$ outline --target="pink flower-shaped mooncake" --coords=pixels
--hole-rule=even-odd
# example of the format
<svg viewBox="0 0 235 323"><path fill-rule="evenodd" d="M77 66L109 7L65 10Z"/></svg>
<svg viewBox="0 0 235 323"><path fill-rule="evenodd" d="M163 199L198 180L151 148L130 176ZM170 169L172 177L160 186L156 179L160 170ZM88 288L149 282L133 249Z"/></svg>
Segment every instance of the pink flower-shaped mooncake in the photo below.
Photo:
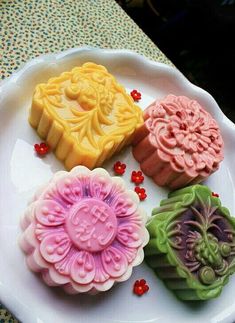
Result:
<svg viewBox="0 0 235 323"><path fill-rule="evenodd" d="M28 207L22 221L23 234L20 241L20 245L26 254L27 264L32 271L40 272L45 282L51 286L61 286L69 293L73 294L83 292L95 293L99 291L105 291L111 288L114 283L126 280L131 276L132 267L141 264L144 255L143 248L148 242L148 233L145 228L146 216L138 207L139 201L137 194L125 188L124 181L117 177L111 177L104 169L98 168L92 171L82 166L77 166L69 172L61 171L55 174L47 186L36 194L34 200Z"/></svg>
<svg viewBox="0 0 235 323"><path fill-rule="evenodd" d="M134 140L133 154L135 158L140 164L142 170L147 176L151 176L156 183L161 186L167 186L173 189L187 185L201 182L218 169L220 163L223 159L223 142L218 125L209 113L196 101L183 96L169 95L162 100L153 102L144 112L144 124L138 131Z"/></svg>

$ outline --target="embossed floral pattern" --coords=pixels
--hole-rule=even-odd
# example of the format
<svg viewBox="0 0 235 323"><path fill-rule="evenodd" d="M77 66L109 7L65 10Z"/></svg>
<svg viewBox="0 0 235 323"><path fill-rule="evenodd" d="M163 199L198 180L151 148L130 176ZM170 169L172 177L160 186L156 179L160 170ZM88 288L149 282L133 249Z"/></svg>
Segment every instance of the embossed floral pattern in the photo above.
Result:
<svg viewBox="0 0 235 323"><path fill-rule="evenodd" d="M166 281L168 286L174 290L178 297L184 300L202 300L217 297L221 292L223 287L227 282L229 277L235 270L235 223L234 218L230 216L228 209L222 207L219 198L213 197L208 187L200 185L194 185L182 189L169 194L169 199L163 200L160 207L153 211L154 216L147 226L150 233L150 242L146 249L146 253L152 256L146 260L151 264L157 264L154 267L158 274ZM180 280L172 285L168 278L171 278L172 272L177 272L175 280ZM158 257L164 260L168 265L164 264L164 268L161 268L161 261L158 266ZM155 257L154 262L151 257ZM164 259L163 255L167 255Z"/></svg>
<svg viewBox="0 0 235 323"><path fill-rule="evenodd" d="M63 161L67 169L69 170L78 165L83 165L91 169L101 165L104 161L130 142L134 133L143 123L142 111L133 101L131 97L122 86L118 83L113 75L109 73L105 67L91 62L87 62L80 66L74 68L70 71L63 73L57 77L49 79L47 83L37 85L33 96L32 105L30 111L29 122L37 131L40 136L47 141L50 146L55 152L56 156Z"/></svg>
<svg viewBox="0 0 235 323"><path fill-rule="evenodd" d="M169 161L174 169L181 170L186 170L195 175L203 171L209 173L216 170L220 161L223 159L222 149L223 143L217 123L209 114L206 110L202 109L198 102L183 96L168 95L165 99L160 102L155 102L147 109L146 113L149 117L147 124L150 131L150 139L158 149L159 156L165 161Z"/></svg>
<svg viewBox="0 0 235 323"><path fill-rule="evenodd" d="M172 247L177 250L185 265L193 274L198 276L202 283L209 285L213 283L217 277L225 275L229 269L229 257L235 255L235 250L233 242L235 233L235 230L230 227L219 210L218 211L219 205L212 205L210 196L203 200L200 195L196 192L196 200L193 206L192 204L187 211L181 215L181 220L176 221L171 223L169 227L168 236Z"/></svg>
<svg viewBox="0 0 235 323"><path fill-rule="evenodd" d="M132 266L143 260L143 247L147 240L147 232L145 228L143 215L138 208L138 199L134 193L125 189L124 182L120 179L111 178L105 170L97 169L92 172L84 167L77 167L68 175L56 178L32 205L33 213L32 221L23 238L25 240L30 230L36 239L34 247L43 259L44 265L49 271L50 276L59 275L57 283L65 278L73 285L74 291L81 291L80 285L87 286L88 291L93 288L99 290L110 288L115 280L124 280L123 276L130 275ZM99 287L103 284L108 287ZM34 261L38 261L36 255Z"/></svg>
<svg viewBox="0 0 235 323"><path fill-rule="evenodd" d="M79 149L90 150L95 154L101 153L103 148L110 142L120 143L120 137L125 134L125 137L133 133L142 123L142 112L132 101L130 96L125 92L124 88L116 82L115 78L103 66L92 63L86 63L81 66L73 68L72 71L63 73L58 77L50 79L47 84L40 84L36 87L32 107L32 116L35 110L39 106L47 110L48 114L53 116L58 123L63 126L67 134L71 135L74 144L79 144Z"/></svg>

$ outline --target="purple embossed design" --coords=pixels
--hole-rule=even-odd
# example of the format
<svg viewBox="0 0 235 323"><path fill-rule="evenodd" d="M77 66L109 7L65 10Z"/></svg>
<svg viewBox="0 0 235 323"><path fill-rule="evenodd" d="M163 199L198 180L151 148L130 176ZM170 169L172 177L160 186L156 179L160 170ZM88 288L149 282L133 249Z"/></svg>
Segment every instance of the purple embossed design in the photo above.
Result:
<svg viewBox="0 0 235 323"><path fill-rule="evenodd" d="M204 277L203 267L209 269L213 274L214 279L227 273L231 262L235 253L235 249L233 241L235 233L231 225L227 220L220 212L217 205L212 207L209 199L204 202L201 198L200 200L183 212L178 220L173 222L169 234L171 246L175 249L184 265L189 269L191 273L202 280L204 284L209 284L212 282L207 282Z"/></svg>

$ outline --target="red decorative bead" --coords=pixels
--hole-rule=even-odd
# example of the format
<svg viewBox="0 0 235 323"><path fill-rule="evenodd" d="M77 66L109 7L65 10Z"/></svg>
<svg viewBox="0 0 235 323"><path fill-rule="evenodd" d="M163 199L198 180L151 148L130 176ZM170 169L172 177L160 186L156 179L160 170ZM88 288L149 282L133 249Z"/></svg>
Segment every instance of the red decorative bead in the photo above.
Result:
<svg viewBox="0 0 235 323"><path fill-rule="evenodd" d="M134 101L139 101L141 98L141 93L136 90L132 90L130 94L132 97Z"/></svg>
<svg viewBox="0 0 235 323"><path fill-rule="evenodd" d="M133 171L131 175L131 181L135 183L136 185L140 184L144 181L144 177L141 171Z"/></svg>
<svg viewBox="0 0 235 323"><path fill-rule="evenodd" d="M137 186L136 188L135 186L135 192L138 194L139 198L141 201L146 199L147 195L145 189Z"/></svg>
<svg viewBox="0 0 235 323"><path fill-rule="evenodd" d="M114 172L119 175L123 175L125 173L126 165L127 164L122 163L119 161L118 161L114 164L113 168Z"/></svg>
<svg viewBox="0 0 235 323"><path fill-rule="evenodd" d="M218 194L214 192L212 192L212 196L215 197L219 198L219 194Z"/></svg>
<svg viewBox="0 0 235 323"><path fill-rule="evenodd" d="M187 127L185 123L181 123L180 126L180 130L186 130L187 128Z"/></svg>
<svg viewBox="0 0 235 323"><path fill-rule="evenodd" d="M136 280L134 284L133 291L136 295L141 296L145 293L148 292L149 288L150 287L146 284L146 280L142 279L140 280Z"/></svg>
<svg viewBox="0 0 235 323"><path fill-rule="evenodd" d="M182 115L180 111L177 111L176 113L176 117L177 115L180 119L182 116Z"/></svg>
<svg viewBox="0 0 235 323"><path fill-rule="evenodd" d="M38 155L42 156L47 154L49 150L49 146L45 143L43 142L39 144L35 144L34 147L35 150Z"/></svg>

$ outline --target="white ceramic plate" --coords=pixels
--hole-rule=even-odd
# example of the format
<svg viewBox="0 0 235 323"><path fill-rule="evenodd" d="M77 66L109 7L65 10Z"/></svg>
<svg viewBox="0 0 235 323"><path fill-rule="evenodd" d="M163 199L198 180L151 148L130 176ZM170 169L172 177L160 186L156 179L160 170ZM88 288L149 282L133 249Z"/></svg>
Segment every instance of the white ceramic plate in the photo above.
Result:
<svg viewBox="0 0 235 323"><path fill-rule="evenodd" d="M49 180L53 173L64 168L51 153L42 159L35 156L33 146L39 139L36 133L29 125L27 121L28 112L34 87L37 83L47 81L49 77L57 75L87 61L91 61L105 65L128 90L137 89L141 92L143 98L139 104L143 109L156 98L161 98L170 93L188 96L197 100L210 112L219 123L225 143L225 158L218 172L212 175L206 183L214 191L220 194L222 202L235 214L235 169L234 165L235 155L235 125L227 119L211 96L203 90L191 84L178 70L163 64L150 61L132 52L123 50L105 50L86 48L68 50L59 54L42 56L27 63L23 68L1 83L0 96L0 233L0 301L24 323L71 323L75 322L88 323L98 322L102 323L175 322L187 323L192 322L232 322L235 318L235 301L234 297L235 275L231 279L219 298L202 304L189 304L178 301L172 293L165 288L163 284L145 264L133 269L133 274L128 281L117 285L108 292L94 296L81 295L73 296L68 296L59 290L47 287L38 277L27 269L22 252L19 248L17 240L20 233L19 220L26 207L28 201L38 186ZM150 216L152 208L159 204L161 199L167 196L167 190L157 187L150 179L146 178L144 184L148 194L147 200L141 203ZM138 164L134 161L129 148L104 165L112 174L112 164L119 159L127 164L127 171L124 177L128 186L133 189L130 179L130 174L132 170L138 169ZM150 286L150 292L139 298L131 293L134 281L139 278L145 278Z"/></svg>

